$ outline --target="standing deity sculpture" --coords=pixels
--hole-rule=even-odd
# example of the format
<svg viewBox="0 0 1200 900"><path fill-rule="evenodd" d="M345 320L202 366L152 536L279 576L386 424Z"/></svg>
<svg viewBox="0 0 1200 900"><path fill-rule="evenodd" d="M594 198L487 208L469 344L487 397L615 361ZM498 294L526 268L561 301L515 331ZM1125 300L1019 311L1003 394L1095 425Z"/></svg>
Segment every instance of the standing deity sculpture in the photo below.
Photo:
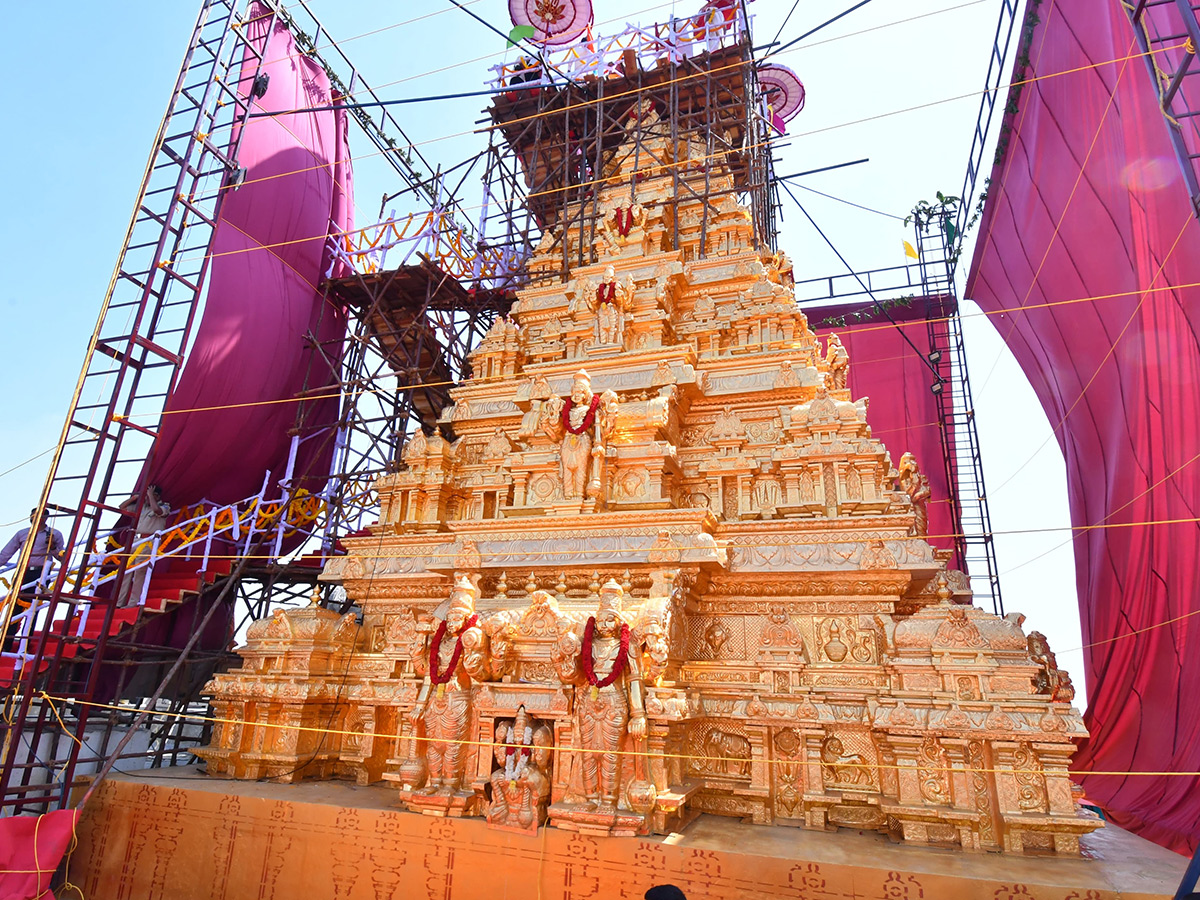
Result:
<svg viewBox="0 0 1200 900"><path fill-rule="evenodd" d="M597 322L596 340L599 345L622 345L624 329L624 313L631 305L635 288L632 277L628 277L623 281L617 280L613 265L608 265L599 282L578 279L574 287L574 297L569 306L569 312L573 315L577 313L582 305L595 314Z"/></svg>
<svg viewBox="0 0 1200 900"><path fill-rule="evenodd" d="M910 535L922 537L928 535L928 519L927 504L931 494L928 478L921 472L914 455L910 452L905 452L901 458L899 468L898 487L909 496L914 514L914 522L910 529Z"/></svg>
<svg viewBox="0 0 1200 900"><path fill-rule="evenodd" d="M549 727L535 724L521 705L512 723L501 721L496 724L494 743L494 758L496 767L491 774L492 799L487 814L488 823L502 828L533 832L543 821L550 792L549 763L553 739Z"/></svg>
<svg viewBox="0 0 1200 900"><path fill-rule="evenodd" d="M831 390L841 390L846 389L849 364L849 355L837 334L830 334L828 339L825 360L829 368L827 386Z"/></svg>
<svg viewBox="0 0 1200 900"><path fill-rule="evenodd" d="M622 605L624 590L620 584L611 579L601 587L597 614L587 620L582 636L573 631L564 634L556 649L559 672L564 681L582 682L577 689L575 705L578 754L585 810L616 814L621 797L622 746L627 733L635 742L644 739L647 733L642 676L638 660L640 654L630 647L630 627L624 620Z"/></svg>
<svg viewBox="0 0 1200 900"><path fill-rule="evenodd" d="M594 497L599 493L601 461L606 452L604 445L615 419L617 395L611 390L599 395L592 393L589 373L582 369L574 375L569 399L551 397L541 408L540 427L551 440L560 444L560 472L563 499L580 501L586 495Z"/></svg>
<svg viewBox="0 0 1200 900"><path fill-rule="evenodd" d="M424 751L428 767L428 782L421 794L451 796L461 789L466 759L466 743L471 715L471 688L475 682L485 680L488 672L486 638L475 614L475 601L479 590L464 576L460 576L453 588L446 617L435 632L430 646L428 670L409 718L414 730L423 725L425 734Z"/></svg>

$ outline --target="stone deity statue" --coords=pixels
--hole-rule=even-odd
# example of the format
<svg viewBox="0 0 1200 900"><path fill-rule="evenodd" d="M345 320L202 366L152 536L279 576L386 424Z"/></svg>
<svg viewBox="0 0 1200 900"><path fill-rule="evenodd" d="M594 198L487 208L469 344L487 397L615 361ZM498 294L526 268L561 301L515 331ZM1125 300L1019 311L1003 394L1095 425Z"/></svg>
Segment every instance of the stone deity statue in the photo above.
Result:
<svg viewBox="0 0 1200 900"><path fill-rule="evenodd" d="M492 797L486 818L490 824L509 829L533 831L542 823L550 792L549 767L552 738L549 728L544 725L535 726L522 704L511 724L503 721L496 723L494 757L496 766L490 778Z"/></svg>
<svg viewBox="0 0 1200 900"><path fill-rule="evenodd" d="M912 452L905 452L900 459L898 485L910 498L915 518L909 534L922 537L928 535L928 519L927 504L931 494L928 478L922 473Z"/></svg>
<svg viewBox="0 0 1200 900"><path fill-rule="evenodd" d="M409 717L414 729L423 723L425 735L425 754L428 765L429 780L422 794L451 796L460 790L465 766L469 723L471 716L471 688L474 682L485 680L487 675L486 638L475 617L475 602L478 590L466 577L460 576L451 593L446 619L435 632L429 651L429 668Z"/></svg>
<svg viewBox="0 0 1200 900"><path fill-rule="evenodd" d="M619 345L623 343L624 323L624 312L631 306L634 290L634 281L628 277L623 281L618 281L613 266L608 265L599 282L581 279L575 283L574 298L569 307L569 312L575 315L582 303L597 316L596 340L599 345Z"/></svg>
<svg viewBox="0 0 1200 900"><path fill-rule="evenodd" d="M826 386L831 390L839 390L846 389L849 363L849 355L837 334L830 334L827 345L825 360L829 368L828 380Z"/></svg>
<svg viewBox="0 0 1200 900"><path fill-rule="evenodd" d="M627 732L634 741L645 739L647 726L644 708L643 685L637 650L630 647L630 629L622 614L623 587L611 578L601 589L597 614L588 620L582 637L573 631L563 635L556 652L560 676L577 683L575 706L577 735L585 810L616 814L621 796L621 749Z"/></svg>
<svg viewBox="0 0 1200 900"><path fill-rule="evenodd" d="M590 377L584 369L574 375L569 401L554 396L544 403L541 410L540 427L553 441L560 444L560 472L563 498L567 500L583 500L590 479L599 488L599 458L593 467L593 457L601 458L605 455L604 441L612 427L617 397L614 391L606 391L597 397L590 388ZM586 492L594 496L595 490Z"/></svg>

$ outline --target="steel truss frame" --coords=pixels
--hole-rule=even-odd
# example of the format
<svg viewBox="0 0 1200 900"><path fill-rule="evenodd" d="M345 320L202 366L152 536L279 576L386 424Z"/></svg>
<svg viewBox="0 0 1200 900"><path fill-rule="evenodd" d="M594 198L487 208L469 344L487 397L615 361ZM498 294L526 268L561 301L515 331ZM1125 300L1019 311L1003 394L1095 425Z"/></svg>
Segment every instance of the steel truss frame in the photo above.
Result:
<svg viewBox="0 0 1200 900"><path fill-rule="evenodd" d="M1138 46L1159 94L1164 121L1195 214L1200 217L1200 66L1194 61L1200 44L1200 3L1193 0L1138 0L1120 3L1131 21ZM1182 40L1184 48L1177 46Z"/></svg>
<svg viewBox="0 0 1200 900"><path fill-rule="evenodd" d="M121 698L154 697L155 712L192 703L214 668L234 658L229 653L191 649L170 685L154 677L180 659L181 650L145 638L156 629L142 620L116 637L112 602L97 602L93 586L105 556L129 558L135 538L130 529L114 532L121 501L135 491L138 477L152 459L162 414L175 388L194 322L203 304L211 243L224 196L241 183L237 154L242 128L266 85L261 81L264 58L244 37L250 12L238 12L244 0L204 0L145 170L126 237L102 307L40 503L55 515L75 556L35 600L42 639L31 641L29 657L19 660L8 702L12 722L0 767L0 813L33 813L64 803L78 779L96 771L112 751L113 730L130 712L94 706L98 689ZM172 619L201 621L207 608L240 597L248 616L261 616L271 607L310 593L318 568L274 561L271 540L244 545L229 575L210 582L199 572L194 596ZM278 0L261 0L265 11L256 24L268 34L282 20L304 50L321 62L336 90L346 97L379 100L302 0L284 7ZM437 200L436 180L416 167L426 162L385 107L354 108L354 117L412 191ZM154 765L196 738L175 718L170 746L157 739L137 746L134 756ZM119 596L126 563L121 562L105 597ZM21 572L31 552L27 543L17 564ZM303 423L309 404L299 403L296 422ZM5 619L14 608L15 588L2 613ZM99 628L78 628L83 613ZM42 695L71 698L69 705L45 700ZM333 52L321 58L316 46L333 46Z"/></svg>
<svg viewBox="0 0 1200 900"><path fill-rule="evenodd" d="M507 74L509 90L498 95L487 113L490 141L484 179L487 202L478 228L482 240L528 256L546 229L590 224L590 231L570 249L561 244L561 267L540 271L538 281L564 278L569 268L593 263L601 172L619 146L632 138L634 154L655 158L639 130L625 127L629 114L643 103L653 102L661 120L669 124L671 142L696 141L705 160L722 160L734 175L734 192L750 209L759 246L776 250L778 198L772 153L773 130L763 114L748 26L741 18L737 42L693 55L665 55L651 68L642 68L637 52L625 52L623 72L572 80L556 70L535 69L536 79L524 80L521 71ZM729 191L715 190L708 165L700 178L688 174L682 164L654 159L671 173L677 194L710 203ZM705 247L706 215L702 220L701 248Z"/></svg>
<svg viewBox="0 0 1200 900"><path fill-rule="evenodd" d="M64 802L73 783L90 709L82 705L70 726L69 753L55 756L55 780L38 784L37 750L46 742L57 745L59 725L48 701L35 701L36 687L50 694L87 700L96 691L100 666L82 666L63 658L68 642L95 661L102 659L114 612L112 603L94 604L93 613L104 620L96 638L76 638L70 626L82 609L93 605L87 583L99 573L101 541L117 520L121 500L130 494L153 452L164 408L175 389L209 269L209 249L224 195L238 183L238 143L253 100L266 87L259 82L264 58L243 36L247 20L237 12L238 0L204 0L148 162L123 247L107 291L39 505L67 522L67 546L80 551L69 582L67 565L60 568L44 602L44 620L57 641L40 641L22 670L8 752L0 764L0 811L24 812ZM112 591L116 597L125 573L122 561ZM22 741L30 746L30 757L17 758ZM133 533L125 537L124 553L130 553ZM30 556L27 544L18 571Z"/></svg>

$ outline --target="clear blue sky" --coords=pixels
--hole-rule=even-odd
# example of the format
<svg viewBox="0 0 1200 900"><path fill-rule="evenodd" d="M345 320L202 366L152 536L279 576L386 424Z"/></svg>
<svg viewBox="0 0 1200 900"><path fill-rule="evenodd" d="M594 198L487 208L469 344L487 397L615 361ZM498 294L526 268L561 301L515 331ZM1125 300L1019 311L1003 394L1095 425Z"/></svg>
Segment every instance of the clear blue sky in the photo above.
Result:
<svg viewBox="0 0 1200 900"><path fill-rule="evenodd" d="M0 224L6 276L0 284L0 354L4 383L0 472L54 446L129 216L142 171L199 6L190 0L106 4L75 1L48 8L9 3L0 44L0 60L11 100L2 155L4 217ZM808 90L808 108L794 121L777 170L786 173L868 156L869 164L812 177L806 185L901 217L918 200L959 191L978 104L977 96L853 125L854 121L981 89L998 6L990 0L876 0L778 60L798 72ZM369 80L388 98L475 90L504 52L503 42L444 0L396 2L313 0L311 4ZM1068 524L1062 458L1053 440L1039 450L1050 430L1032 393L985 318L966 319L986 469L992 486L1021 473L992 496L994 528L1009 531ZM1002 536L999 551L1008 608L1031 616L1026 627L1046 631L1063 663L1080 674L1079 643L1072 560L1069 545L1028 566L1020 564L1068 538L1065 534ZM806 194L809 211L857 269L902 263L901 240L909 236L902 223ZM478 145L468 133L483 103L478 99L402 107L403 123L430 158L452 165ZM798 278L832 275L844 271L786 199L781 244L796 261ZM0 478L0 525L23 519L38 494L48 456ZM692 11L701 1L654 4L654 0L597 2L597 21L643 22ZM356 163L360 224L374 218L382 192L396 189L376 160ZM769 40L792 5L791 0L758 0L750 4L759 43ZM849 5L801 3L782 34L787 41ZM470 8L507 30L506 4L500 0L477 0ZM425 74L489 53L493 58ZM365 151L365 139L352 133L352 149Z"/></svg>

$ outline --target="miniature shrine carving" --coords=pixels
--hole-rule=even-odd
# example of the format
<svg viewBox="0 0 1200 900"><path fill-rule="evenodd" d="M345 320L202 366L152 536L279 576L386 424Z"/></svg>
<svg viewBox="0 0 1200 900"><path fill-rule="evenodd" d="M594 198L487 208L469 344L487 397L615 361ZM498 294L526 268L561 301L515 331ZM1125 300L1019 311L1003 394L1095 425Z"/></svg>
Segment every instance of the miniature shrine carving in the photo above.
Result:
<svg viewBox="0 0 1200 900"><path fill-rule="evenodd" d="M525 832L551 826L596 835L670 834L704 813L821 830L871 828L901 841L983 850L1079 852L1079 837L1100 826L1072 800L1068 766L1084 729L1070 681L1041 635L975 606L949 539L928 533L929 483L906 447L887 448L871 431L866 401L848 391L851 356L836 335L822 343L793 299L789 261L756 241L754 216L740 205L725 154L694 168L694 136L673 135L651 104L632 108L624 125L642 152L607 147L594 170L595 197L567 203L567 216L546 222L509 318L498 319L471 355L471 372L409 437L395 468L377 479L380 519L367 533L341 537L347 554L329 560L320 580L343 587L362 619L308 606L251 625L239 668L216 675L208 687L217 719L210 747L198 749L213 774L237 777L342 778L391 784L411 811L434 816L477 816L495 827ZM712 203L678 186L689 177L707 178ZM903 398L871 397L873 408Z"/></svg>

